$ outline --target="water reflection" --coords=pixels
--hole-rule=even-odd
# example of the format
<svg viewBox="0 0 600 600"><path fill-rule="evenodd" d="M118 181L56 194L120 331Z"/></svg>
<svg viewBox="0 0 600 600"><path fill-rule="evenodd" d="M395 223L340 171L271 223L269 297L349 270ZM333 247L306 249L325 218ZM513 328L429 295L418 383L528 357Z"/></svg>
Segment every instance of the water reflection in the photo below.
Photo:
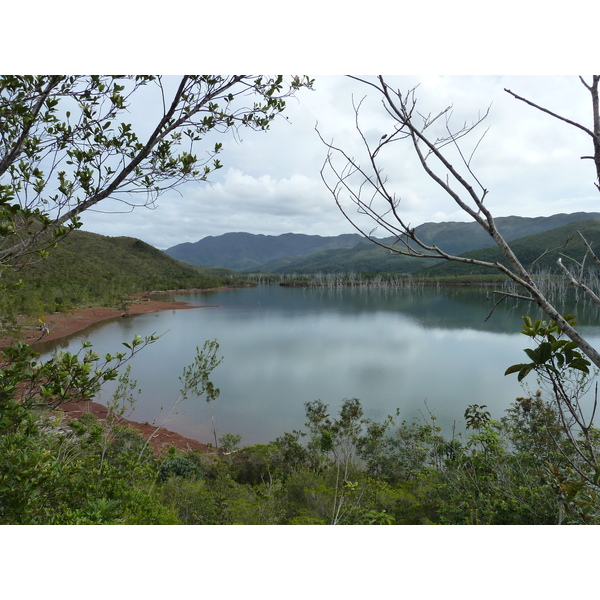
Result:
<svg viewBox="0 0 600 600"><path fill-rule="evenodd" d="M522 390L515 377L503 377L506 366L522 360L526 338L518 333L524 313L535 315L530 304L509 300L498 306L487 321L495 301L483 290L465 288L363 289L292 288L265 286L178 296L196 306L212 306L195 310L169 311L116 320L60 343L58 347L75 350L86 337L100 353L117 351L120 343L136 335L166 334L132 361L132 375L143 390L134 415L137 420L160 421L160 407L167 413L178 392L182 367L192 361L196 345L201 347L206 339L218 339L225 359L212 377L222 393L214 405L219 435L228 432L242 434L244 444L266 442L287 431L304 426L304 402L319 399L334 408L345 398L360 397L368 417L380 419L400 408L402 417L411 420L432 409L447 432L456 421L460 427L467 404L486 404L497 418ZM210 416L205 401L188 401L167 427L206 442L211 441ZM591 310L585 318L589 335L600 335ZM113 391L108 386L100 399L105 401Z"/></svg>

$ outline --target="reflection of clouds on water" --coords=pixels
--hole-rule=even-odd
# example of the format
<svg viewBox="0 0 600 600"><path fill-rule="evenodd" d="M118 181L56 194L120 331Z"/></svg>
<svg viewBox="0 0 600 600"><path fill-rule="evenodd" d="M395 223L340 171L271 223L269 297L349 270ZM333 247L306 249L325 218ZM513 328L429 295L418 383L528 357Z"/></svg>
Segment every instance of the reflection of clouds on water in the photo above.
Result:
<svg viewBox="0 0 600 600"><path fill-rule="evenodd" d="M432 411L447 434L455 421L460 424L467 404L486 404L496 419L522 391L515 378L502 375L508 366L522 360L527 339L516 331L513 318L502 333L472 327L472 302L464 305L462 317L453 304L453 328L425 325L419 311L432 314L431 306L440 307L439 299L430 298L431 292L411 295L377 294L369 310L369 294L340 290L328 295L324 290L282 289L277 286L213 294L208 302L201 296L188 298L196 303L222 304L220 308L160 312L111 323L89 333L96 352L114 352L134 334L147 335L166 332L159 342L148 347L132 361L132 375L144 392L132 418L160 422L160 406L165 416L178 394L182 369L193 360L196 346L201 348L206 340L218 339L224 360L211 377L222 393L212 406L219 436L227 432L243 435L243 444L264 443L288 431L304 428L304 402L322 399L335 415L344 398L360 398L367 418L381 420L400 409L400 420L424 419ZM178 407L179 415L166 426L202 441L211 441L210 410L204 399L190 399ZM80 347L81 339L74 339L68 343ZM109 398L113 388L108 385L105 393Z"/></svg>

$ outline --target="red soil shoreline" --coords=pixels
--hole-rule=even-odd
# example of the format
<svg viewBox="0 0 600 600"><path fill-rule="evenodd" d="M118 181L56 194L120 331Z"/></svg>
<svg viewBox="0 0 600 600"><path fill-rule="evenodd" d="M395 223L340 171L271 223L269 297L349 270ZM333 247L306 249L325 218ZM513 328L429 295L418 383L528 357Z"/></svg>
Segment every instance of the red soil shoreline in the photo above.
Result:
<svg viewBox="0 0 600 600"><path fill-rule="evenodd" d="M156 455L161 456L172 446L182 450L199 450L203 452L209 452L211 448L197 440L185 437L177 433L167 429L161 428L156 431L157 427L148 423L141 423L121 417L117 419L117 425L127 425L141 432L146 439L150 439L150 444ZM107 420L108 414L108 410L106 406L95 402L86 401L82 401L77 403L68 403L61 406L58 410L63 413L66 421L76 419L83 414L92 413L101 421Z"/></svg>
<svg viewBox="0 0 600 600"><path fill-rule="evenodd" d="M42 318L43 322L33 328L22 328L19 339L31 345L51 341L84 331L88 327L97 323L116 318L125 318L139 314L150 313L165 310L203 308L199 306L192 306L185 302L180 301L160 300L153 299L157 294L146 294L132 297L130 303L126 309L121 309L101 307L94 307L78 309L73 309L63 313L53 313Z"/></svg>
<svg viewBox="0 0 600 600"><path fill-rule="evenodd" d="M91 325L116 318L125 318L136 315L166 310L197 309L206 307L192 306L183 301L155 300L153 296L167 294L167 292L160 294L145 294L132 297L129 306L124 310L99 307L76 309L63 313L56 313L45 317L39 327L22 330L19 339L35 347L35 344L54 340L81 332ZM148 439L151 435L150 443L156 454L163 454L170 445L185 450L195 450L208 451L209 447L197 440L185 437L175 432L162 428L155 432L156 426L121 418L119 423L128 425L138 430ZM82 401L83 402L63 404L58 410L64 412L67 420L73 419L85 413L93 413L100 420L105 420L108 414L108 408L96 402ZM179 293L211 290L178 290L170 293ZM0 341L0 347L8 344L11 340Z"/></svg>

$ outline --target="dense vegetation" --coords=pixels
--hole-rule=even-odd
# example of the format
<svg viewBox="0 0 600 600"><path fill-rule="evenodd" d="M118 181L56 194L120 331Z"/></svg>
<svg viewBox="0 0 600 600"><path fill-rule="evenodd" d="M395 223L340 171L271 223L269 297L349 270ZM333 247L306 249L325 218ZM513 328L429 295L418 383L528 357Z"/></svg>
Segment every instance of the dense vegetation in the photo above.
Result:
<svg viewBox="0 0 600 600"><path fill-rule="evenodd" d="M12 312L37 316L69 308L94 305L119 306L132 293L184 289L209 288L243 283L244 279L234 272L224 269L208 269L180 262L138 239L127 237L109 237L81 231L73 231L56 247L48 257L26 265L18 271L8 271L3 274L4 285L14 286L19 280L23 283L4 298L8 301Z"/></svg>
<svg viewBox="0 0 600 600"><path fill-rule="evenodd" d="M519 399L500 420L493 420L482 405L468 408L466 415L470 428L465 438L444 439L434 423L397 423L391 418L380 424L363 419L361 403L355 399L345 400L336 418L325 412L330 409L319 402L308 403L306 441L300 432L286 433L269 444L238 448L236 436L222 436L222 452L179 451L172 447L162 458L155 457L139 433L110 419L102 423L90 414L68 424L46 411L29 411L3 419L0 451L3 467L0 476L0 522L7 524L380 524L540 524L598 523L596 496L577 477L569 461L577 459L564 438L557 415L540 396Z"/></svg>

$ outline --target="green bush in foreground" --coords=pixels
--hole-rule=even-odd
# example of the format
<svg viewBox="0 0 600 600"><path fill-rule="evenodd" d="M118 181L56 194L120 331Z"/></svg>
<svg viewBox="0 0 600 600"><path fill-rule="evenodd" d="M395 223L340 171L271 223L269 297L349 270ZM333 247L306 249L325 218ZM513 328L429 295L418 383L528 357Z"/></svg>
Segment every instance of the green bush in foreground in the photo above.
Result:
<svg viewBox="0 0 600 600"><path fill-rule="evenodd" d="M350 464L340 464L332 448L342 442L333 435L332 446L314 446L315 437L303 446L293 466L282 459L289 447L288 440L247 447L228 455L171 450L161 458L155 457L138 431L103 423L88 415L67 425L45 412L29 412L16 428L0 436L0 523L7 524L391 524L552 524L560 522L597 522L597 516L585 507L592 503L592 490L568 482L568 463L553 446L558 425L556 415L540 397L519 399L500 421L491 420L484 407L475 407L469 414L476 419L463 440L446 441L435 426L388 422L384 433L367 422L353 431L351 440L355 454Z"/></svg>

